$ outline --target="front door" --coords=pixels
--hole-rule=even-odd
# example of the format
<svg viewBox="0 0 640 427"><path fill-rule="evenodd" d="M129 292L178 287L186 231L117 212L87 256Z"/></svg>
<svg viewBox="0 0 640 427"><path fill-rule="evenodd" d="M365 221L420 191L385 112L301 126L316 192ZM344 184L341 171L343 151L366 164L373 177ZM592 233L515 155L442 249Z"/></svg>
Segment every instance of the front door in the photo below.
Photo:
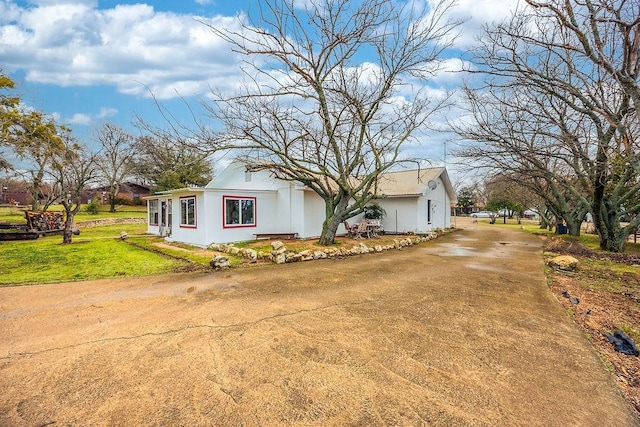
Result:
<svg viewBox="0 0 640 427"><path fill-rule="evenodd" d="M164 236L171 236L172 214L171 212L172 202L171 200L161 201L160 217L161 225L161 234Z"/></svg>

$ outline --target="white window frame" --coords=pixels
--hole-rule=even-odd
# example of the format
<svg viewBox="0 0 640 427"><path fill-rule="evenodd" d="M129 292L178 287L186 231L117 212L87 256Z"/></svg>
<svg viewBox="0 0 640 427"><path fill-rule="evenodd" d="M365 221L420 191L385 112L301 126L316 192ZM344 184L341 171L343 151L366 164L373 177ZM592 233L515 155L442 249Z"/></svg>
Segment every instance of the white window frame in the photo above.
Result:
<svg viewBox="0 0 640 427"><path fill-rule="evenodd" d="M159 199L154 199L152 200L148 200L148 221L149 225L155 226L159 225ZM155 221L152 219L154 217Z"/></svg>
<svg viewBox="0 0 640 427"><path fill-rule="evenodd" d="M189 228L197 228L197 212L196 195L192 196L180 197L180 227ZM190 205L192 205L192 218L189 217Z"/></svg>
<svg viewBox="0 0 640 427"><path fill-rule="evenodd" d="M223 228L257 227L257 201L256 197L246 196L223 196ZM228 212L227 206L228 202L237 202L238 222L227 222ZM243 202L248 202L248 201L252 202L253 207L252 212L253 222L245 222L245 218L243 218L243 212L241 208Z"/></svg>

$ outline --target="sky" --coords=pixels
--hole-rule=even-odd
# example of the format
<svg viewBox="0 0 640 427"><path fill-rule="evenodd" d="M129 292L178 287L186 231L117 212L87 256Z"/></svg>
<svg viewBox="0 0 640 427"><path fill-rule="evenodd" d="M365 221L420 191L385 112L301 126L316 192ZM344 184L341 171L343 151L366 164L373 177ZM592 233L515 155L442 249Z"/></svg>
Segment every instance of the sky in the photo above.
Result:
<svg viewBox="0 0 640 427"><path fill-rule="evenodd" d="M155 100L179 119L187 114L186 102L194 106L209 93L211 88L233 87L240 79L239 59L222 40L218 39L202 22L218 27L233 25L239 14L256 12L259 0L149 0L145 2L118 0L41 0L19 1L0 0L0 69L16 82L17 93L24 104L53 116L59 124L68 124L76 136L88 143L96 129L107 121L133 131L132 122L136 115L152 123L161 121ZM434 89L458 87L463 75L449 71L459 68L462 54L471 44L484 23L503 19L516 5L517 0L459 0L454 12L455 17L466 19L454 49L445 53L448 59L447 69L437 75L432 83ZM424 156L441 162L444 158L444 143L424 143ZM432 141L443 141L442 135L430 137ZM435 0L410 0L417 3Z"/></svg>

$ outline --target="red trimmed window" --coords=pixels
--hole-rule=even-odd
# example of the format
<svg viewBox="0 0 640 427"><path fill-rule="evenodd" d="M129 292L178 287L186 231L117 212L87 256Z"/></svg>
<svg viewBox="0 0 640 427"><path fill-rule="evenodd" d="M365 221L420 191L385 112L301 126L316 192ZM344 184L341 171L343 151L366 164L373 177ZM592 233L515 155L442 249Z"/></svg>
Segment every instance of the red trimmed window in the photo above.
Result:
<svg viewBox="0 0 640 427"><path fill-rule="evenodd" d="M256 227L256 197L245 197L223 196L223 225L225 228L230 227Z"/></svg>
<svg viewBox="0 0 640 427"><path fill-rule="evenodd" d="M158 205L159 201L157 199L155 200L149 200L148 203L148 211L149 219L148 217L149 225L158 225L159 223L159 216Z"/></svg>
<svg viewBox="0 0 640 427"><path fill-rule="evenodd" d="M186 197L180 198L180 227L196 227L196 196Z"/></svg>

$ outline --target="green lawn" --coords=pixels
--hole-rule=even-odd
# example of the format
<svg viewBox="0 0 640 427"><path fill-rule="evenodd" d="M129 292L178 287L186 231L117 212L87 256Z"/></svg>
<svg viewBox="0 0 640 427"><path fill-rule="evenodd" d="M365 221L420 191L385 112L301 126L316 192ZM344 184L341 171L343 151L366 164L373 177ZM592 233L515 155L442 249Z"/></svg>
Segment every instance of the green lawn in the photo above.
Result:
<svg viewBox="0 0 640 427"><path fill-rule="evenodd" d="M75 222L108 218L146 218L146 206L118 206L115 213L108 213L109 205L100 205L98 214L90 214L85 210L86 206L82 206L81 209L74 218ZM0 223L22 224L26 224L24 212L27 208L20 207L20 208L2 206L0 209ZM50 207L49 211L63 211L61 204Z"/></svg>
<svg viewBox="0 0 640 427"><path fill-rule="evenodd" d="M541 229L537 221L523 220L518 225L516 219L508 219L505 225L501 216L500 217L493 226L497 226L509 228L519 228L531 233L549 236L556 236L568 239L575 239L575 237L568 235L555 235L555 230ZM582 232L577 241L586 247L594 250L599 251L599 238L597 234L586 233ZM636 244L629 241L625 244L624 253L636 254L640 254L640 243ZM485 220L479 220L480 222L489 224L489 219Z"/></svg>
<svg viewBox="0 0 640 427"><path fill-rule="evenodd" d="M73 243L69 245L62 245L62 235L51 235L37 240L0 242L0 285L39 284L127 276L140 276L178 271L189 267L204 268L210 259L204 256L190 257L187 252L160 250L153 246L153 242L162 241L160 238L144 235L146 224L126 224L82 229L80 236L73 236ZM131 237L123 242L119 236L123 230Z"/></svg>

